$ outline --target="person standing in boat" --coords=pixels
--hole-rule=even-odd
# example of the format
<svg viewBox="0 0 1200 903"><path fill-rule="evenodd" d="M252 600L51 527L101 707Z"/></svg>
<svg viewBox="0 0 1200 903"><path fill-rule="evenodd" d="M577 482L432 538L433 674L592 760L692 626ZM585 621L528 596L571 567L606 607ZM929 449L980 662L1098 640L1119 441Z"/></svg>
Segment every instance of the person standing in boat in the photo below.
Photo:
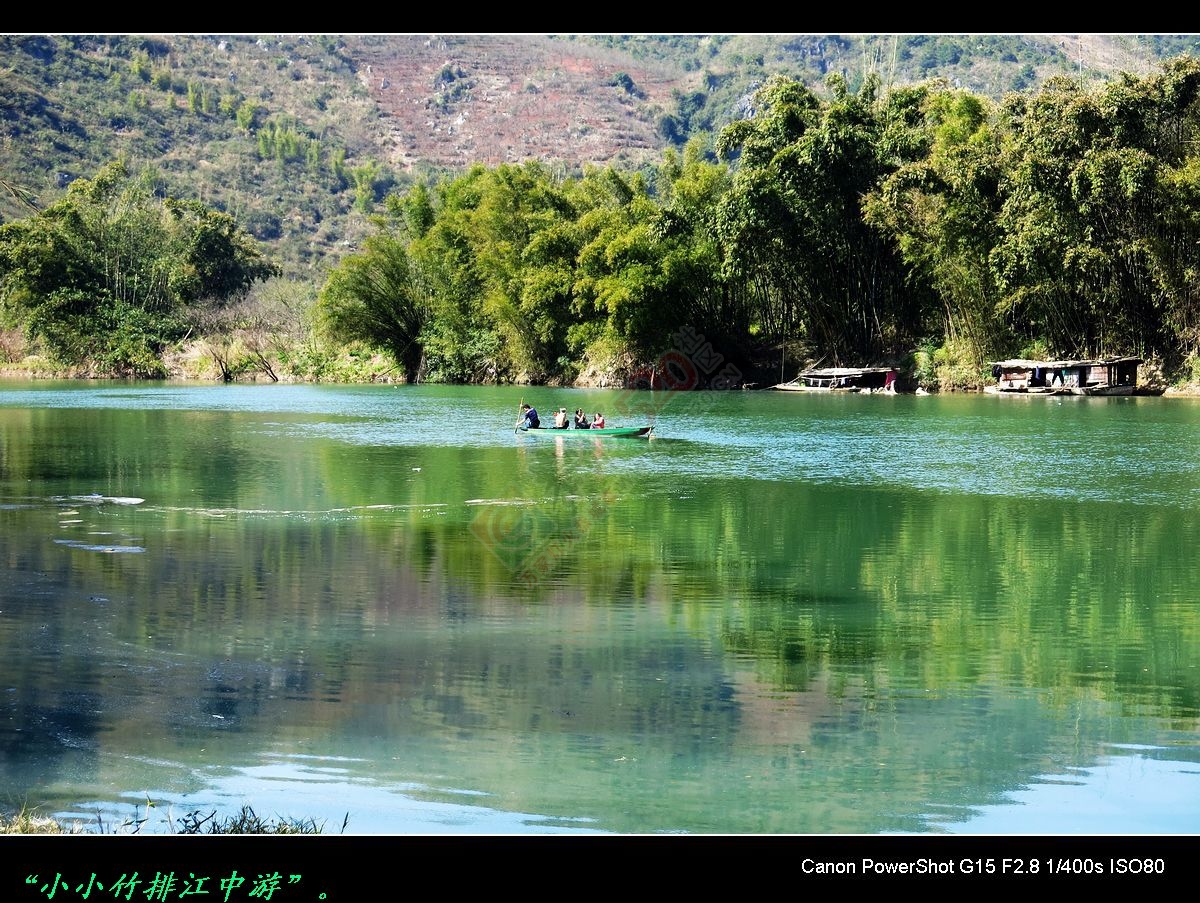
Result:
<svg viewBox="0 0 1200 903"><path fill-rule="evenodd" d="M540 428L540 421L538 413L532 406L524 402L521 406L521 418L518 423L521 428L528 429L535 429Z"/></svg>
<svg viewBox="0 0 1200 903"><path fill-rule="evenodd" d="M587 429L591 427L586 414L582 409L577 409L574 416L574 428L579 429Z"/></svg>
<svg viewBox="0 0 1200 903"><path fill-rule="evenodd" d="M603 414L597 411L591 425L593 428L600 429L605 427L605 420Z"/></svg>

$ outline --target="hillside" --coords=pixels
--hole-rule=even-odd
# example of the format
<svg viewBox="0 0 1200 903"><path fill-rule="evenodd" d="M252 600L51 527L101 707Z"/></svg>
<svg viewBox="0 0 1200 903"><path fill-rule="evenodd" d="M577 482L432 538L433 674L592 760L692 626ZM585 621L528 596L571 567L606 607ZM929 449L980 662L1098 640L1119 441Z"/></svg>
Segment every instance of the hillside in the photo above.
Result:
<svg viewBox="0 0 1200 903"><path fill-rule="evenodd" d="M198 199L231 213L276 256L291 277L321 281L328 267L369 232L369 216L387 194L425 176L470 166L539 160L572 172L589 163L647 168L694 135L711 134L747 112L754 88L775 72L789 75L822 93L827 77L838 74L853 91L873 72L885 86L940 77L969 90L997 97L1010 90L1031 90L1055 75L1107 80L1121 71L1147 73L1161 58L1196 49L1197 36L1137 35L368 35L12 35L0 35L0 221L22 217L54 200L74 178L90 176L112 158L153 166L165 193Z"/></svg>
<svg viewBox="0 0 1200 903"><path fill-rule="evenodd" d="M641 164L658 159L665 142L656 130L653 113L672 105L672 93L689 83L688 75L667 65L650 65L613 51L537 36L505 35L445 36L410 36L364 37L347 45L359 78L380 111L389 163L409 173L422 165L456 170L474 163L493 165L531 160L564 160L574 164Z"/></svg>
<svg viewBox="0 0 1200 903"><path fill-rule="evenodd" d="M383 119L390 162L407 172L424 165L457 169L476 161L488 165L532 159L637 165L656 160L666 146L683 143L694 131L715 131L741 114L753 89L772 74L781 73L805 82L820 94L830 73L842 76L853 90L869 72L877 72L887 85L940 77L971 91L998 97L1006 92L1034 87L1052 76L1070 74L1105 80L1122 71L1145 75L1161 56L1195 46L1198 41L1155 42L1134 35L1046 35L1019 36L659 35L398 35L346 37L345 50Z"/></svg>

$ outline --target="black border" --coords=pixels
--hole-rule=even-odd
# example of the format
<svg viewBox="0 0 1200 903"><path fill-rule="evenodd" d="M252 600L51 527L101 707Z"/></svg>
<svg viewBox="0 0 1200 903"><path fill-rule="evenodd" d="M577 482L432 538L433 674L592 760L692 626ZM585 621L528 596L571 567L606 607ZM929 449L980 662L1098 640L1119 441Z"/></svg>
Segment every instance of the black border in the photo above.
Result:
<svg viewBox="0 0 1200 903"><path fill-rule="evenodd" d="M698 891L785 881L790 892L812 883L972 884L1000 883L1012 888L1033 884L1124 883L1195 886L1200 836L812 836L367 836L188 836L10 835L0 841L8 865L10 893L0 892L5 900L189 900L198 903L270 901L274 903L332 903L478 890L498 894L509 892L574 893L604 890L637 895L660 888L675 894L692 886ZM157 896L146 896L155 877L172 876L173 888ZM278 876L275 891L250 893L256 883ZM114 892L114 884L135 872L140 884ZM219 882L235 873L244 880L227 894ZM85 885L93 880L105 888L84 896ZM181 894L188 885L208 893Z"/></svg>

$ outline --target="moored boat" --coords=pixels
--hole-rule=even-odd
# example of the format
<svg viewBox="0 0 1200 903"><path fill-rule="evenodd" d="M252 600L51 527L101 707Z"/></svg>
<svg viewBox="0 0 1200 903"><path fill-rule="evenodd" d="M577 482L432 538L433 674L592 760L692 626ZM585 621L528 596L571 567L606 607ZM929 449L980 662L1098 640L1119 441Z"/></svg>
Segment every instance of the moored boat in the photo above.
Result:
<svg viewBox="0 0 1200 903"><path fill-rule="evenodd" d="M851 392L895 394L898 372L892 367L868 367L862 368L834 367L802 370L794 380L772 386L773 390L808 392Z"/></svg>

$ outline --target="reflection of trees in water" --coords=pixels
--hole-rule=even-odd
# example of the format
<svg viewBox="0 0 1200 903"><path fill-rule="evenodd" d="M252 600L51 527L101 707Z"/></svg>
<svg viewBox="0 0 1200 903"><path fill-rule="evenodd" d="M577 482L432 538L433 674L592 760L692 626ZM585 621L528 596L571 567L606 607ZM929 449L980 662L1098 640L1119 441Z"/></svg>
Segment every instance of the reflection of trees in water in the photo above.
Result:
<svg viewBox="0 0 1200 903"><path fill-rule="evenodd" d="M676 564L710 585L695 592L723 593L727 602L723 635L733 651L757 656L781 687L803 688L811 671L883 673L893 682L932 686L993 677L1024 685L1085 689L1118 698L1146 695L1146 703L1162 706L1161 688L1169 687L1181 714L1197 709L1197 681L1184 668L1195 627L1178 578L1179 562L1186 560L1178 511L990 497L942 497L898 491L873 491L772 483L741 485L736 492L711 491L673 523L646 524L646 531L672 547ZM731 524L717 544L703 524Z"/></svg>
<svg viewBox="0 0 1200 903"><path fill-rule="evenodd" d="M0 592L14 654L0 663L13 728L0 746L7 781L30 786L104 768L96 749L137 749L138 755L178 763L201 749L219 762L244 760L263 746L378 738L382 760L470 764L473 787L514 788L512 806L562 812L563 791L544 778L553 771L580 783L581 809L619 788L627 802L609 823L640 831L665 787L675 807L692 794L697 824L716 793L728 801L728 824L748 830L922 829L913 813L932 801L987 801L1047 764L1084 760L1103 742L1142 742L1145 719L1173 719L1177 730L1193 729L1197 712L1196 639L1184 509L765 480L735 475L580 439L563 447L391 448L324 441L284 443L263 423L218 443L227 415L186 416L186 437L144 413L81 419L90 428L124 435L57 451L48 437L5 432L6 465L59 495L94 491L93 477L128 487L125 468L137 466L140 507L80 506L67 526L56 503L0 509L1 552L12 579ZM483 510L517 513L526 547L559 540L560 556L532 586L473 530ZM137 541L141 554L115 556L50 541L103 531ZM864 788L893 787L888 812L863 811ZM155 436L151 444L125 433L129 425ZM194 460L206 443L218 446L212 460ZM83 477L70 476L70 456L85 463Z"/></svg>

